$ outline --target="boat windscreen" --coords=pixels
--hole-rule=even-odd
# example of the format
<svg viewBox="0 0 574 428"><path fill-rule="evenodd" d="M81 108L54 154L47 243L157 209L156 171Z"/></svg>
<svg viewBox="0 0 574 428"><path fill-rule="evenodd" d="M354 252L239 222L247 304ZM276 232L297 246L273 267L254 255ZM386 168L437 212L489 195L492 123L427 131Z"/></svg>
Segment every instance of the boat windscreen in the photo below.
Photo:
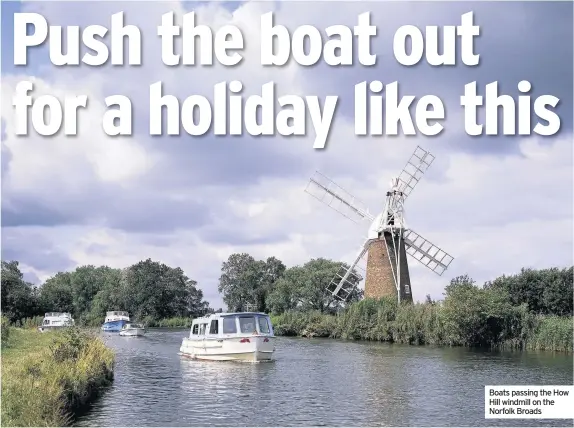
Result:
<svg viewBox="0 0 574 428"><path fill-rule="evenodd" d="M258 324L260 333L267 334L271 333L270 332L270 330L268 320L266 317L260 317L262 316L258 317Z"/></svg>
<svg viewBox="0 0 574 428"><path fill-rule="evenodd" d="M243 317L239 317L239 319L240 329L241 333L255 333L258 331L256 330L255 317L253 316L241 316Z"/></svg>

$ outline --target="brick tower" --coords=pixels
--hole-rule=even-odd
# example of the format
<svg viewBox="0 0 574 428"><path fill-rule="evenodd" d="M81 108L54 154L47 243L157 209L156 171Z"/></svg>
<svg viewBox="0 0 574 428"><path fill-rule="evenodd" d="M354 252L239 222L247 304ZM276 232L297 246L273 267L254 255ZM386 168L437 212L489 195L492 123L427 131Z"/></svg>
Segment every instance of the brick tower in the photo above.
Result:
<svg viewBox="0 0 574 428"><path fill-rule="evenodd" d="M378 299L382 297L389 296L397 297L397 288L394 280L393 269L396 275L397 269L397 261L395 255L395 246L398 245L397 239L393 240L390 233L384 232L384 238L387 243L382 238L371 243L368 250L364 298L374 298ZM403 239L401 239L399 256L400 264L400 289L401 291L400 302L412 302L412 290L410 284L410 279L405 244ZM387 253L387 245L390 251L389 256Z"/></svg>

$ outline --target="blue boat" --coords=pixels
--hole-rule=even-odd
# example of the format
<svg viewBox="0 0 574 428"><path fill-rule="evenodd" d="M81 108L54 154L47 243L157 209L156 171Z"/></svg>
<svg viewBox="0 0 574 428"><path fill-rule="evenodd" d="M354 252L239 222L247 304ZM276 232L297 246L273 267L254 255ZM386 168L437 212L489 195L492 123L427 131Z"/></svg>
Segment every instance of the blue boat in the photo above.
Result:
<svg viewBox="0 0 574 428"><path fill-rule="evenodd" d="M112 311L106 313L105 321L101 328L102 331L107 332L119 332L124 325L130 322L130 318L128 312L120 311Z"/></svg>

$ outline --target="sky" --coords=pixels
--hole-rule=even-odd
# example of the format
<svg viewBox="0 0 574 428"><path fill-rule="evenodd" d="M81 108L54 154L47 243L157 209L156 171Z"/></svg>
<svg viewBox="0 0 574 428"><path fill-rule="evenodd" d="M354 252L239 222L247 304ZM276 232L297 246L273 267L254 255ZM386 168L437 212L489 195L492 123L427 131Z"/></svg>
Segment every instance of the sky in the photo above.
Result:
<svg viewBox="0 0 574 428"><path fill-rule="evenodd" d="M291 267L319 257L349 262L362 242L370 224L354 224L304 192L310 176L318 169L365 203L374 214L382 209L390 178L398 175L417 145L437 157L404 206L409 227L455 257L449 268L441 277L410 259L412 289L415 300L441 298L446 284L455 276L467 274L479 283L525 269L572 266L573 224L573 54L572 3L400 2L123 2L41 2L2 2L2 153L2 260L18 260L27 280L39 285L53 274L87 264L126 267L148 257L182 269L197 282L213 308L224 306L217 289L222 264L232 253L246 252L259 259L275 256ZM258 93L262 85L274 80L279 94L339 95L340 103L326 149L314 150L312 128L305 137L234 137L148 136L148 86L161 80L165 91L182 99L197 93L210 96L215 83L240 79L246 95ZM19 12L41 12L51 25L108 25L111 14L124 11L127 23L139 26L143 36L143 64L138 67L56 67L49 62L47 45L30 50L28 66L13 66L13 15ZM333 24L356 25L358 15L369 10L378 32L371 45L378 58L376 67L296 66L265 68L259 64L259 15L273 10L276 21L291 29L310 23L321 30ZM518 82L525 79L533 83L532 97L550 94L561 99L556 111L561 119L561 131L552 137L528 136L469 137L465 132L460 100L465 84L476 80L482 92L485 85L498 80L501 93L516 95ZM438 136L357 137L353 133L353 85L377 79L385 84L398 81L402 95L438 95L446 106L445 130ZM173 11L179 15L195 10L198 22L217 28L230 23L241 28L245 39L244 61L239 67L166 67L160 62L160 43L155 31L163 13ZM480 66L431 67L423 62L413 67L400 66L392 56L393 33L402 25L459 25L462 14L472 11L482 32L474 47L481 56ZM17 82L35 77L35 96L88 94L90 108L81 113L78 136L15 136L12 97ZM106 95L126 94L134 105L134 134L130 137L108 137L100 126Z"/></svg>

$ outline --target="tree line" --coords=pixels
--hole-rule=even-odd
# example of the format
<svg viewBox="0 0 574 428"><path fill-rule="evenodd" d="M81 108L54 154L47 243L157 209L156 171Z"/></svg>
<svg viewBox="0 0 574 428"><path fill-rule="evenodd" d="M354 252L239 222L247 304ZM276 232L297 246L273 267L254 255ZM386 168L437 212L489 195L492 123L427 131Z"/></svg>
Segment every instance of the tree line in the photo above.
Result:
<svg viewBox="0 0 574 428"><path fill-rule="evenodd" d="M218 289L229 309L239 311L251 308L258 311L279 314L291 311L316 311L320 313L333 314L342 308L342 303L325 291L330 282L345 264L322 258L313 259L302 265L288 268L277 258L271 257L264 260L258 260L246 253L232 254L223 264ZM539 315L554 316L573 315L573 298L574 266L569 268L523 269L518 274L501 276L480 286L467 275L454 278L445 288L444 296L473 296L467 303L472 305L472 299L497 299L513 306L526 305L529 312ZM356 289L347 302L347 306L362 299L362 290ZM436 303L427 295L426 304Z"/></svg>
<svg viewBox="0 0 574 428"><path fill-rule="evenodd" d="M121 310L129 312L132 318L148 322L178 317L186 318L200 316L213 311L204 299L202 290L197 287L197 282L187 277L182 269L147 259L123 269L116 269L106 266L97 267L92 265L81 266L72 271L58 273L46 280L40 287L24 280L17 261L1 261L1 296L2 312L11 322L42 315L46 312L71 312L77 323L85 325L98 325L103 323L107 311Z"/></svg>
<svg viewBox="0 0 574 428"><path fill-rule="evenodd" d="M89 325L102 324L106 311L119 310L128 311L135 319L153 321L178 318L187 319L213 312L203 297L203 293L194 280L187 277L182 269L148 259L123 269L116 269L105 266L82 266L68 272L59 272L39 286L25 282L17 261L2 261L1 284L2 311L12 322L52 311L71 312L78 323ZM322 314L337 314L362 299L362 292L358 287L344 304L325 291L328 285L345 264L322 258L311 259L304 264L287 268L283 262L274 256L261 261L246 253L234 253L222 265L218 288L229 311L253 310L274 314L315 312ZM523 269L518 274L502 276L480 286L468 276L457 277L446 286L443 301L435 302L428 295L426 305L443 305L463 322L470 322L465 317L466 310L488 302L489 307L520 307L535 315L548 316L571 316L573 311L574 266L569 268Z"/></svg>

